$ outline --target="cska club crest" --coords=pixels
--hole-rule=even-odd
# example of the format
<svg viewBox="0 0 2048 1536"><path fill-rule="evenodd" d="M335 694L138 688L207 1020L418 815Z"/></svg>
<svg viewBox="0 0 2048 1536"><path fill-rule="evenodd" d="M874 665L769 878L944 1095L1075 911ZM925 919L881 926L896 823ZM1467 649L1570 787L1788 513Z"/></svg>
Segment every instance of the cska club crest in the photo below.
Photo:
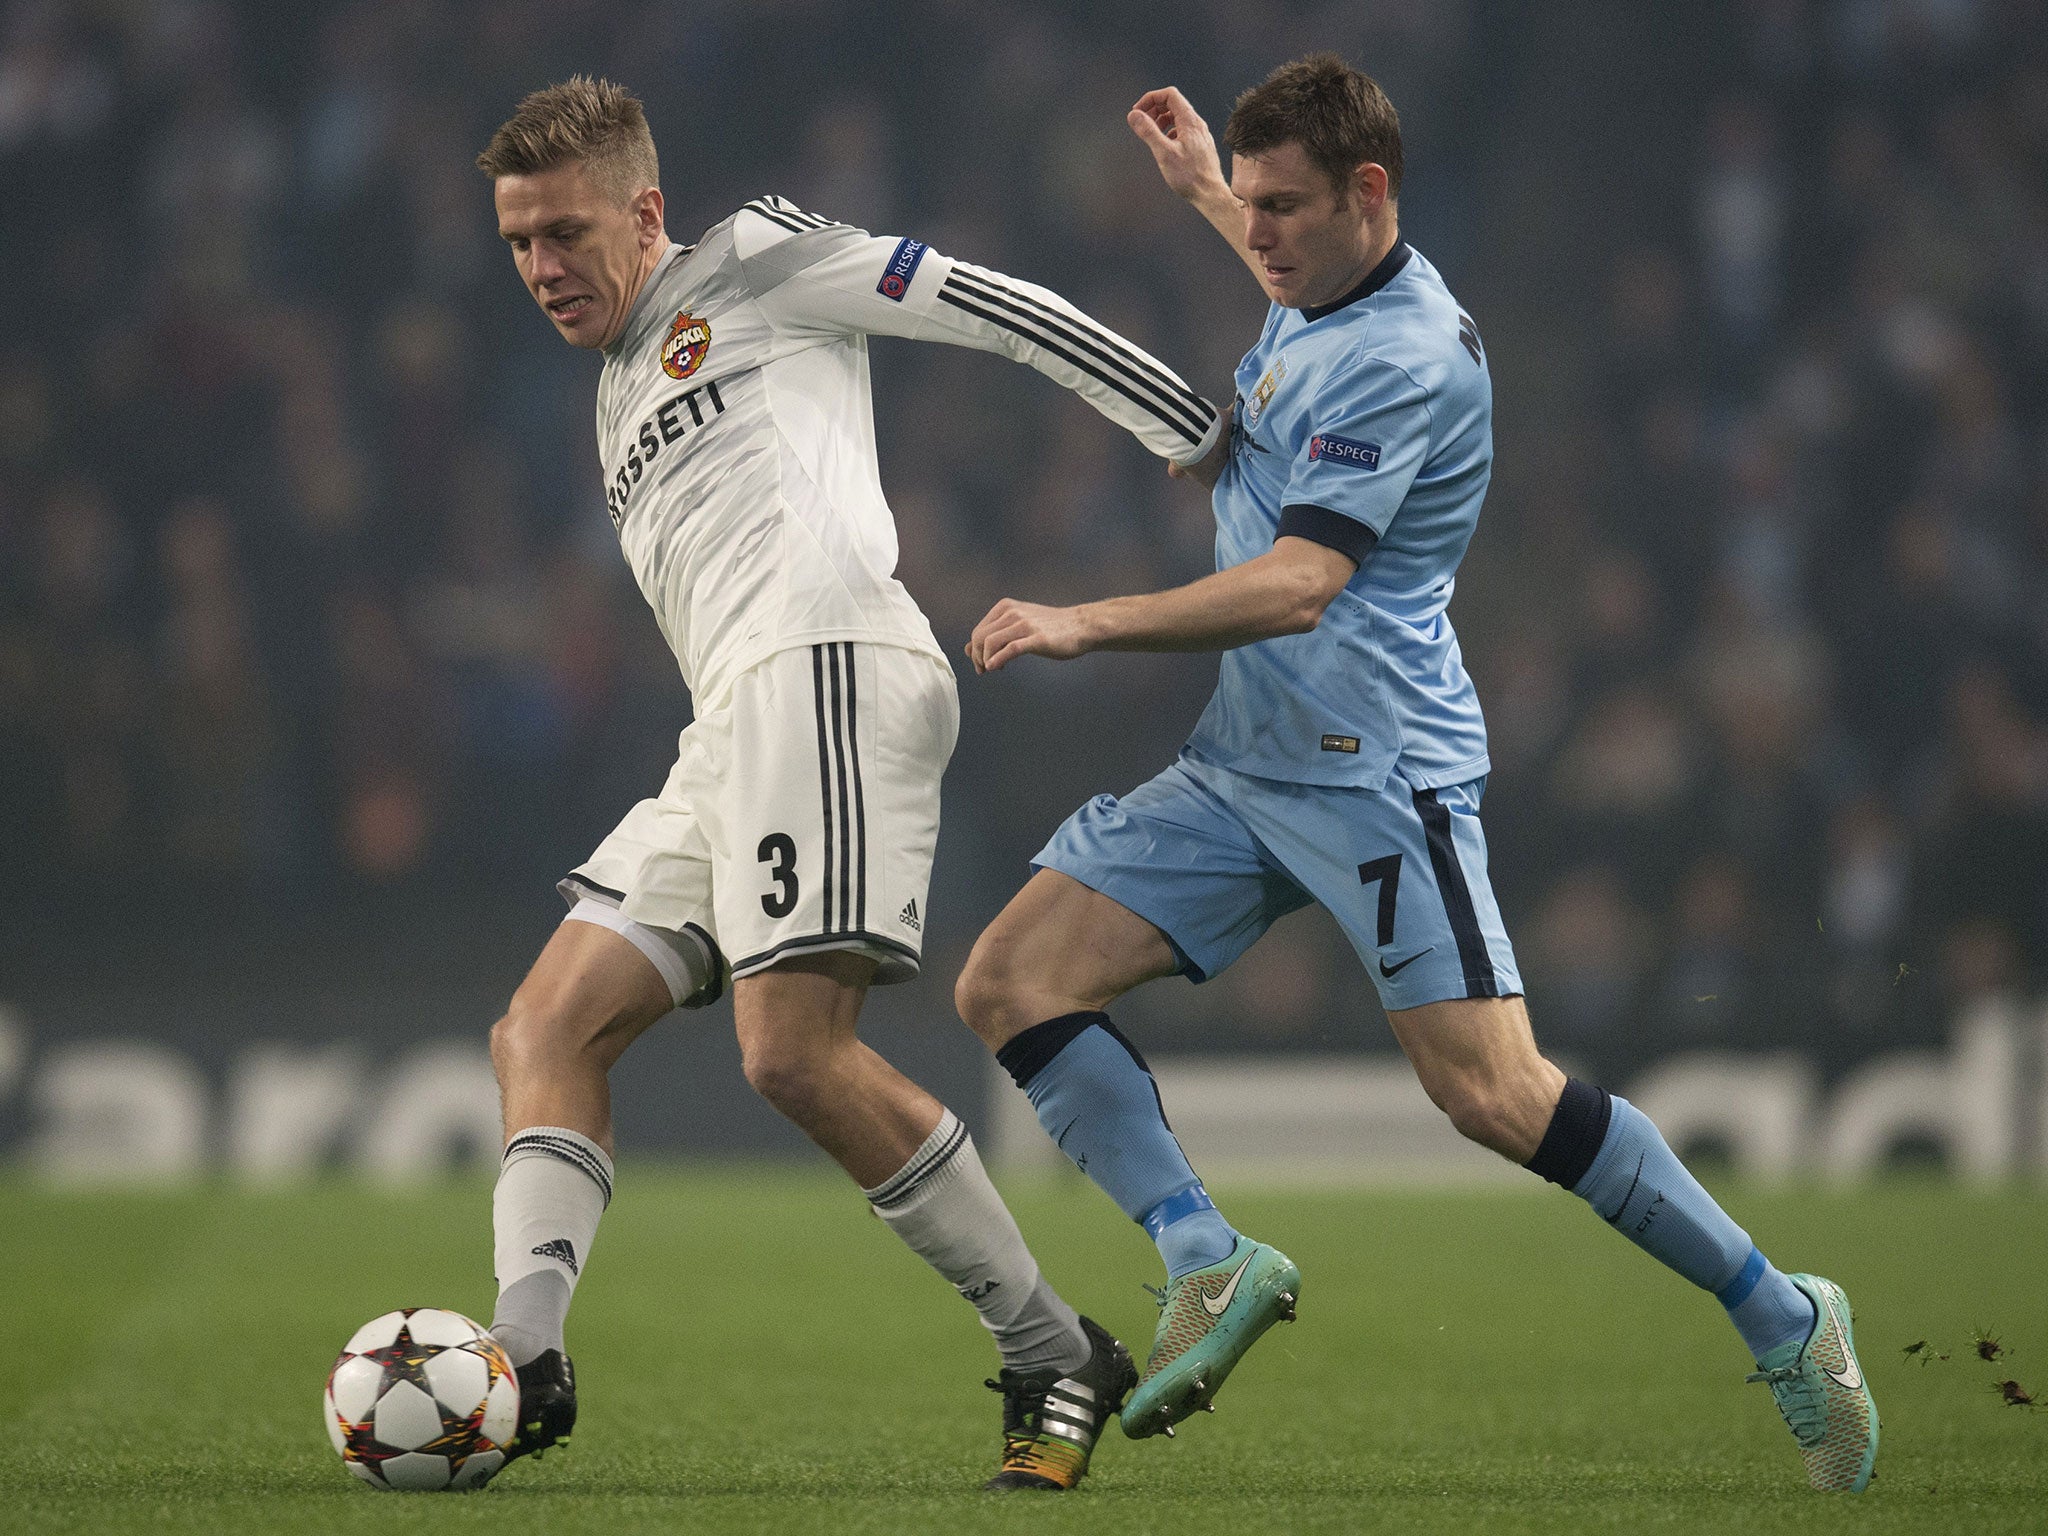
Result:
<svg viewBox="0 0 2048 1536"><path fill-rule="evenodd" d="M696 371L708 353L711 337L709 322L694 317L686 311L679 311L661 348L661 366L671 378L684 379Z"/></svg>

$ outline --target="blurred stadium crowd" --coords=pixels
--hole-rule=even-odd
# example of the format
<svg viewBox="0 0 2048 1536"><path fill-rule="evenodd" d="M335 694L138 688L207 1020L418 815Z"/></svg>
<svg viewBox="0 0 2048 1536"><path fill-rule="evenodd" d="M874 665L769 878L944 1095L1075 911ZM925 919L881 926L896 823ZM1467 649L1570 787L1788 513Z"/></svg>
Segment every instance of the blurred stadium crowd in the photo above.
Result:
<svg viewBox="0 0 2048 1536"><path fill-rule="evenodd" d="M1164 39L1149 7L1091 4L359 0L286 7L204 0L11 0L0 19L0 254L14 300L0 355L0 923L21 935L87 901L150 925L458 906L479 926L553 901L547 885L665 773L686 699L612 543L590 439L595 360L562 347L519 289L471 156L523 92L579 68L613 74L645 97L661 149L671 233L682 240L762 191L1056 287L1221 396L1264 305L1228 252L1160 188L1122 113L1144 87L1178 82L1220 127L1232 94L1289 55L1334 46L1388 85L1410 141L1404 223L1480 321L1496 379L1495 488L1452 609L1491 721L1495 770L1487 803L1496 881L1546 1039L1610 1071L1679 1046L1806 1044L1837 1060L1938 1033L1958 998L2048 975L2048 20L2019 0L1761 0L1644 20L1622 5L1196 2ZM877 344L878 431L909 584L952 649L998 595L1070 599L1190 579L1210 558L1205 508L1088 411L1025 371L947 348ZM967 724L949 787L934 965L944 978L1064 811L1163 766L1214 679L1206 658L1102 657L962 682ZM1145 1003L1189 1044L1331 1045L1354 1040L1371 991L1321 918L1290 919L1224 980Z"/></svg>

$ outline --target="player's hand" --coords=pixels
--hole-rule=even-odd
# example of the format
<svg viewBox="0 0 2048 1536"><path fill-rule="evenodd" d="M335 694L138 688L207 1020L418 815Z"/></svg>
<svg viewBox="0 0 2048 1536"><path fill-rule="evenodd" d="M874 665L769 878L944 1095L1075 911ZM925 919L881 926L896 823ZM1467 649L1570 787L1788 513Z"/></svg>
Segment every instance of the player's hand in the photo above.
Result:
<svg viewBox="0 0 2048 1536"><path fill-rule="evenodd" d="M998 602L976 626L965 649L978 674L996 671L1018 656L1035 654L1055 659L1074 659L1090 650L1080 609L1043 606L1006 598Z"/></svg>
<svg viewBox="0 0 2048 1536"><path fill-rule="evenodd" d="M1233 405L1225 405L1221 411L1221 428L1215 442L1203 457L1191 464L1185 465L1169 461L1167 471L1170 478L1188 478L1196 481L1206 490L1213 490L1230 455L1233 433Z"/></svg>
<svg viewBox="0 0 2048 1536"><path fill-rule="evenodd" d="M1142 96L1126 116L1131 129L1150 150L1168 187L1184 199L1198 202L1204 195L1227 189L1215 141L1208 126L1176 87L1153 89Z"/></svg>

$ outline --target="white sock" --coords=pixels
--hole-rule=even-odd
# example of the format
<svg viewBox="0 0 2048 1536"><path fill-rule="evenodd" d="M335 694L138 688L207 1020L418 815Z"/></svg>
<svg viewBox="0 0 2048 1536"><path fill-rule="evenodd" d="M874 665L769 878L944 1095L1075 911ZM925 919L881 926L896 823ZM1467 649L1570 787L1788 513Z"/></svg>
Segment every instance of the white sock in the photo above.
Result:
<svg viewBox="0 0 2048 1536"><path fill-rule="evenodd" d="M879 1186L863 1191L878 1217L974 1305L995 1339L1006 1367L1019 1371L1049 1366L1064 1370L1078 1369L1088 1359L1091 1347L1073 1309L1045 1282L1013 1219L990 1180L964 1125L948 1110L937 1127L899 1172Z"/></svg>
<svg viewBox="0 0 2048 1536"><path fill-rule="evenodd" d="M495 1270L500 1289L491 1332L518 1367L549 1349L564 1349L563 1330L573 1292L589 1253L600 1218L611 1197L613 1169L609 1156L588 1137L561 1127L531 1127L515 1135L506 1148L494 1196Z"/></svg>

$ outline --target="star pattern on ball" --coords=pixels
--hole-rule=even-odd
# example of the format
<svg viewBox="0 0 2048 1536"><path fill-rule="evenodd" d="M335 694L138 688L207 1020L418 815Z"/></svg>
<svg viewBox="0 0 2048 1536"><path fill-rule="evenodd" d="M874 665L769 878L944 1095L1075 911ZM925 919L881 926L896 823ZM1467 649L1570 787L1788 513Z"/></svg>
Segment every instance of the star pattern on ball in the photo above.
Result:
<svg viewBox="0 0 2048 1536"><path fill-rule="evenodd" d="M470 1416L452 1415L439 1401L424 1369L428 1360L456 1346L422 1343L411 1338L409 1323L401 1326L394 1342L365 1352L359 1357L375 1361L385 1375L384 1391L399 1380L416 1386L434 1403L443 1424L443 1435L412 1450L425 1453L444 1453L452 1446L475 1436L484 1415L481 1407ZM352 1457L373 1466L402 1452L375 1439L374 1414L360 1423L344 1423L344 1434ZM451 1457L451 1464L458 1469L465 1457L461 1454ZM495 1448L486 1439L479 1448Z"/></svg>
<svg viewBox="0 0 2048 1536"><path fill-rule="evenodd" d="M433 1393L424 1373L425 1362L452 1346L417 1343L412 1339L408 1324L402 1325L393 1343L363 1353L362 1357L375 1361L385 1371L388 1381L404 1380L417 1386L431 1397Z"/></svg>

